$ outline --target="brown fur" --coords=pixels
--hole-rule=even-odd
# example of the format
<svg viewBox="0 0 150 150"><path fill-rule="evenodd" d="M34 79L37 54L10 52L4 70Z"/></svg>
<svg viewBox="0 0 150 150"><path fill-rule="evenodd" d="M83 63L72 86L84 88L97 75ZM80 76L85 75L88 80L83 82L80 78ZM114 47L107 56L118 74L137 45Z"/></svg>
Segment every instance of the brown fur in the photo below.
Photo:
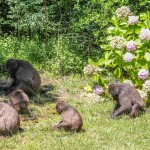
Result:
<svg viewBox="0 0 150 150"><path fill-rule="evenodd" d="M3 102L0 102L0 134L7 135L12 133L16 131L17 131L18 127L19 129L20 123L20 119L18 114L16 110L7 104Z"/></svg>
<svg viewBox="0 0 150 150"><path fill-rule="evenodd" d="M9 94L9 97L8 104L16 109L19 113L25 111L27 111L33 118L31 119L36 119L36 118L35 114L28 109L29 99L27 95L28 94L26 94L21 90L15 90Z"/></svg>
<svg viewBox="0 0 150 150"><path fill-rule="evenodd" d="M83 122L82 124L82 120L81 116L78 111L74 109L74 108L63 101L59 101L58 103L57 101L56 108L57 112L61 115L62 119L55 127L57 129L61 129L61 128L73 130L77 131L77 132L81 130L82 126Z"/></svg>
<svg viewBox="0 0 150 150"><path fill-rule="evenodd" d="M113 98L116 102L116 104L112 113L111 116L113 118L120 115L124 113L130 113L131 118L132 117L136 117L139 113L140 111L145 112L144 106L144 102L139 93L135 88L128 84L122 83L124 84L115 83L111 83L113 84L109 84L108 90L109 94L111 94Z"/></svg>

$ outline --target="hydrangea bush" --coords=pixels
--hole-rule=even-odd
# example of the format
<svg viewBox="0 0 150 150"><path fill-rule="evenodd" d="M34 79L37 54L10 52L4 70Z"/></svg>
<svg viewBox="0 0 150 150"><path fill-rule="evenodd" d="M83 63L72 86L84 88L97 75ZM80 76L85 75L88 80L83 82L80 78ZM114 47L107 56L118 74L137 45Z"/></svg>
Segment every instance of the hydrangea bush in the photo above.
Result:
<svg viewBox="0 0 150 150"><path fill-rule="evenodd" d="M102 46L100 47L104 50L103 55L99 60L98 62L94 62L93 60L89 59L89 64L97 67L104 68L110 68L112 71L115 78L123 81L127 79L128 80L132 81L133 84L140 89L142 89L142 84L144 84L145 80L149 79L150 57L150 12L142 13L138 15L140 16L135 16L132 12L129 7L125 6L121 6L123 7L117 9L114 16L112 16L111 20L112 26L107 29L108 36L107 39L107 44L100 45ZM100 86L106 87L107 83L107 81L103 79L103 78L99 72L97 72L94 76L95 80L97 80L97 84Z"/></svg>

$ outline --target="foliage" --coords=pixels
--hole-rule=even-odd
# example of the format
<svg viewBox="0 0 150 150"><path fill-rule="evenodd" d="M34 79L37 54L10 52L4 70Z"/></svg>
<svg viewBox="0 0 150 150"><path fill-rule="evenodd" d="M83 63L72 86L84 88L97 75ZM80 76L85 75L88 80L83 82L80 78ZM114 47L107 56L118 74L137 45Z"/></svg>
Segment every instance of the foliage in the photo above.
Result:
<svg viewBox="0 0 150 150"><path fill-rule="evenodd" d="M51 38L47 44L47 48L44 42L43 42L37 37L31 40L28 38L23 38L20 40L12 36L0 38L0 45L1 45L0 49L0 53L1 65L5 63L7 59L12 58L14 58L26 60L34 64L38 69L42 71L46 70L49 71L54 74L70 74L74 72L75 73L81 73L82 71L83 66L84 66L87 59L87 56L79 49L78 44L71 36L63 35L65 36L60 36L59 40L59 42L57 38ZM76 51L73 50L76 49Z"/></svg>
<svg viewBox="0 0 150 150"><path fill-rule="evenodd" d="M139 17L139 21L134 24L129 24L129 20L126 18L122 20L118 18L114 15L111 20L112 26L107 29L107 33L110 35L107 37L108 43L101 46L104 50L103 57L99 59L99 60L96 64L92 61L90 61L91 64L103 67L111 68L114 70L113 73L114 77L118 79L121 78L121 80L125 80L123 79L126 78L133 81L134 84L141 87L141 86L143 82L140 78L139 80L138 72L143 68L149 70L150 64L150 48L149 50L150 45L150 34L148 39L146 36L147 39L142 39L141 34L142 30L145 28L150 28L150 14L148 11L145 13L141 13ZM102 80L101 76L100 75L98 79L97 77L97 81L101 84L98 80ZM125 41L122 41L121 37L124 37ZM135 44L136 42L136 47L131 44ZM130 44L127 43L130 41ZM128 52L126 51L130 51L130 53Z"/></svg>
<svg viewBox="0 0 150 150"><path fill-rule="evenodd" d="M70 73L79 73L83 67L87 62L87 57L91 58L95 60L102 56L102 48L99 46L106 42L106 38L107 34L106 29L109 25L110 17L118 6L125 5L131 6L135 13L145 10L148 10L149 2L148 0L143 1L139 0L139 2L135 1L125 0L126 1L116 0L109 1L99 0L55 0L50 1L46 0L37 0L30 2L26 0L20 0L16 1L10 0L0 1L0 31L1 39L6 38L3 42L9 46L5 47L5 50L1 48L1 52L2 63L5 59L3 58L16 57L28 60L34 63L38 64L38 68L45 68L45 66L50 69L52 69L52 72L58 72L63 74ZM7 49L6 51L6 47L10 48L11 52ZM65 59L69 56L69 60ZM62 50L63 46L66 49ZM11 36L12 39L9 37L6 36ZM65 54L67 56L62 56ZM11 42L9 45L9 41Z"/></svg>

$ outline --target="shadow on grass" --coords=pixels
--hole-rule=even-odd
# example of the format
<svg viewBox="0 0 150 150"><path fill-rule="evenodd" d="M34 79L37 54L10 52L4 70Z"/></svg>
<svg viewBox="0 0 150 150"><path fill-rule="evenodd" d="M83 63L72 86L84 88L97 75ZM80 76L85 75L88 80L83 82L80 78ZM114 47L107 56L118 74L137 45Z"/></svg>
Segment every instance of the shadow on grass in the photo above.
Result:
<svg viewBox="0 0 150 150"><path fill-rule="evenodd" d="M48 102L53 102L57 101L58 97L59 97L55 90L55 87L49 84L45 85L43 85L40 90L39 93L36 94L36 95L29 98L31 103L33 102L34 103L40 105L42 105ZM0 91L0 96L3 100L3 101L7 103L8 99L8 92L4 91Z"/></svg>
<svg viewBox="0 0 150 150"><path fill-rule="evenodd" d="M0 137L0 141L1 139L10 138L14 136L12 135L22 134L24 131L24 129L20 127L15 131L10 131L9 133L5 134L6 133L2 134L1 132Z"/></svg>
<svg viewBox="0 0 150 150"><path fill-rule="evenodd" d="M57 132L57 137L61 137L61 138L70 136L74 136L74 134L81 134L85 132L84 128L83 130L82 128L80 132L79 132L68 130L63 129L57 130L52 129L52 132L53 130L56 134Z"/></svg>
<svg viewBox="0 0 150 150"><path fill-rule="evenodd" d="M59 96L56 92L55 87L50 84L46 85L43 85L40 90L38 94L37 95L30 98L31 102L35 102L33 103L40 105L45 105L47 103L52 103L57 101L59 97Z"/></svg>

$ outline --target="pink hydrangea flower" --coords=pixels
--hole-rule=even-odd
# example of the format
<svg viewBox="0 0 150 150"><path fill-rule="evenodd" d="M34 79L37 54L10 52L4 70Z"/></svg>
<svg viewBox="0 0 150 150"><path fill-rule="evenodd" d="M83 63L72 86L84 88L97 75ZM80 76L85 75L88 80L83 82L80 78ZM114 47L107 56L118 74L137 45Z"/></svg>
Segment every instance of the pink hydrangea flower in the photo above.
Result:
<svg viewBox="0 0 150 150"><path fill-rule="evenodd" d="M130 51L134 51L136 48L136 42L132 40L130 41L126 44L126 49Z"/></svg>
<svg viewBox="0 0 150 150"><path fill-rule="evenodd" d="M133 60L134 56L132 53L128 52L127 51L123 57L124 61L127 62L131 62Z"/></svg>
<svg viewBox="0 0 150 150"><path fill-rule="evenodd" d="M128 16L128 23L129 25L133 25L137 23L138 23L138 17L136 16Z"/></svg>
<svg viewBox="0 0 150 150"><path fill-rule="evenodd" d="M140 33L139 37L142 41L143 40L149 41L150 39L150 31L147 27L146 29L144 28L143 28Z"/></svg>
<svg viewBox="0 0 150 150"><path fill-rule="evenodd" d="M98 94L98 95L103 93L103 88L100 86L96 85L95 87L94 85L93 92L93 93Z"/></svg>
<svg viewBox="0 0 150 150"><path fill-rule="evenodd" d="M141 69L138 73L138 78L139 78L143 80L147 79L149 75L149 71L145 69Z"/></svg>

